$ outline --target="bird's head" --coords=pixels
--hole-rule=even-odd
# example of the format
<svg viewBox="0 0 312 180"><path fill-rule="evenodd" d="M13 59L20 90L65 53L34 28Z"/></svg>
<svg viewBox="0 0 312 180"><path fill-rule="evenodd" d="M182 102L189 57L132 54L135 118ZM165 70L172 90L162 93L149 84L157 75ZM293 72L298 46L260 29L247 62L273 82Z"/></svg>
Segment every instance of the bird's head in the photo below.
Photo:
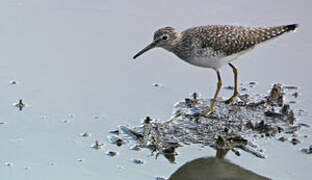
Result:
<svg viewBox="0 0 312 180"><path fill-rule="evenodd" d="M176 41L180 35L180 34L175 28L169 27L164 27L166 28L162 28L156 31L154 34L153 42L137 53L133 58L134 59L149 50L156 47L161 47L167 50L171 51L174 46L174 45L176 42Z"/></svg>

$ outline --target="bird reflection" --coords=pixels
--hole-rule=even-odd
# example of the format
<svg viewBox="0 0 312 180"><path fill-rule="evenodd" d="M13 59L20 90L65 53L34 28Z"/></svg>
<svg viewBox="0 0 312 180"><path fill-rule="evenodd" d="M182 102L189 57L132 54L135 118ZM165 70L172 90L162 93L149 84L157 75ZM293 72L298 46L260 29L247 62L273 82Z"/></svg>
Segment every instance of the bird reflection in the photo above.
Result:
<svg viewBox="0 0 312 180"><path fill-rule="evenodd" d="M249 170L243 168L224 159L213 157L209 157L203 158L196 159L186 163L170 176L169 180L269 180L269 178L264 177L253 172Z"/></svg>
<svg viewBox="0 0 312 180"><path fill-rule="evenodd" d="M264 177L253 172L249 170L243 168L225 159L225 157L230 150L233 151L234 149L224 147L228 147L227 141L223 138L219 136L216 142L216 157L211 157L199 158L186 163L182 166L175 172L172 174L168 180L269 180L269 178ZM234 151L235 154L239 156L238 152Z"/></svg>

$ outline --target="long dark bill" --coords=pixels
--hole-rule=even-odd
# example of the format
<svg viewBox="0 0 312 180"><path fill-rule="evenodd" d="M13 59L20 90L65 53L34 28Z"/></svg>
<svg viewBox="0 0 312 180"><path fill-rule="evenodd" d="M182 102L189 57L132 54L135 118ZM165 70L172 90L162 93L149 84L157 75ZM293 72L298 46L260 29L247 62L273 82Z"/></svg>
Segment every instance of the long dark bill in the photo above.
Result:
<svg viewBox="0 0 312 180"><path fill-rule="evenodd" d="M156 43L154 42L153 42L146 47L140 51L135 55L134 54L133 59L135 59L142 54L151 49L155 47L156 47Z"/></svg>

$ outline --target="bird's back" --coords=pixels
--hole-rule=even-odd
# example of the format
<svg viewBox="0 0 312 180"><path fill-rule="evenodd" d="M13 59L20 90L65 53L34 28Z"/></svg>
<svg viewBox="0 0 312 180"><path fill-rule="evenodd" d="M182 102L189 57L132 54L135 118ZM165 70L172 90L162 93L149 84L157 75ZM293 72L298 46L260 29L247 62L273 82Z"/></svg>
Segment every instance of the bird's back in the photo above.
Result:
<svg viewBox="0 0 312 180"><path fill-rule="evenodd" d="M216 52L216 54L221 53L227 56L239 53L245 50L249 49L262 42L272 39L281 35L286 32L292 31L296 29L298 25L296 23L291 25L280 26L270 27L250 27L227 25L215 25L201 26L188 29L182 32L182 36L180 48L183 49L200 49L205 50L207 48Z"/></svg>

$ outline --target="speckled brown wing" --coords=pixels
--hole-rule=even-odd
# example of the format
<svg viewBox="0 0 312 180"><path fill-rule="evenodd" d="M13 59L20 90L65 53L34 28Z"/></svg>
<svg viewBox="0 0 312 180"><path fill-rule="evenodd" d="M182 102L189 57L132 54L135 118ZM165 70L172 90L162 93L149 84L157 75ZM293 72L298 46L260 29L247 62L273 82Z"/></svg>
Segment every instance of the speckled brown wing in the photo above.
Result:
<svg viewBox="0 0 312 180"><path fill-rule="evenodd" d="M201 49L210 48L219 53L222 53L226 55L230 55L238 53L253 47L258 44L267 40L277 37L286 32L292 31L296 29L298 25L294 24L292 25L281 26L271 27L258 27L254 28L239 26L214 25L195 27L192 32L194 39L193 37L194 44L195 48Z"/></svg>

